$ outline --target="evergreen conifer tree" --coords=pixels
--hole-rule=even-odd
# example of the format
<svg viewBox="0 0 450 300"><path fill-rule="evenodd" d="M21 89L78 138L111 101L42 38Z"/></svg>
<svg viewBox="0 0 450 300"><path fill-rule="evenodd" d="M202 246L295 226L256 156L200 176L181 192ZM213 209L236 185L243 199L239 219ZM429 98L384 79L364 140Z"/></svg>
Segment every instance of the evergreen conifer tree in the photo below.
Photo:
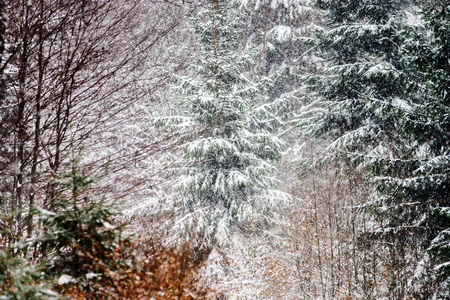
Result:
<svg viewBox="0 0 450 300"><path fill-rule="evenodd" d="M400 117L399 130L402 139L409 144L408 155L397 161L385 156L382 161L385 168L376 173L381 179L381 190L389 207L399 207L394 210L388 210L392 215L396 213L405 231L412 235L425 252L424 258L417 267L416 278L412 280L415 297L419 299L450 299L450 180L449 176L450 164L450 59L450 7L448 1L432 1L422 3L417 24L400 33L407 38L400 49L404 57L405 65L410 75L404 85L406 89L404 97L408 99L409 105L400 106L395 113ZM395 176L386 170L389 166L402 171L399 175ZM390 215L389 220L393 219Z"/></svg>
<svg viewBox="0 0 450 300"><path fill-rule="evenodd" d="M365 1L336 1L320 0L316 3L320 9L326 9L329 29L320 31L311 41L323 58L325 66L318 74L310 74L302 77L310 93L317 99L319 110L315 109L313 114L301 121L305 123L309 132L320 136L332 134L336 139L334 146L341 151L353 152L357 149L362 150L362 144L378 145L381 139L396 139L391 135L396 124L395 117L389 115L389 111L393 105L392 99L402 94L403 90L398 78L402 68L401 61L401 56L398 52L397 46L401 41L397 34L398 28L398 13L406 6L406 1L379 0Z"/></svg>
<svg viewBox="0 0 450 300"><path fill-rule="evenodd" d="M399 100L405 92L405 83L409 71L404 68L403 56L398 46L403 42L403 37L397 33L407 26L402 20L404 9L408 7L408 1L382 0L358 1L349 0L341 1L318 0L317 5L327 11L328 29L321 31L313 41L324 61L324 67L319 73L303 76L306 86L315 102L311 105L314 109L299 122L306 131L320 137L332 138L329 148L330 159L339 158L356 165L363 166L373 171L387 166L375 158L380 156L400 158L408 155L409 145L402 139L398 128L401 116L394 114L398 107L404 105L409 100ZM399 210L400 206L389 212L383 209L386 204L384 196L374 203L368 203L366 209L374 213L382 228L373 231L371 235L372 239L390 241L385 244L390 254L386 261L389 268L389 298L406 298L406 282L412 272L411 268L407 268L409 256L403 255L405 243L415 241L403 233L395 234L403 228ZM393 222L385 228L385 214L389 214ZM386 167L395 174L399 174L400 169Z"/></svg>
<svg viewBox="0 0 450 300"><path fill-rule="evenodd" d="M323 74L305 76L306 81L316 97L320 108L304 120L307 130L321 136L333 135L333 142L330 147L333 156L343 157L367 169L376 187L377 199L366 206L379 222L379 226L372 232L372 237L387 241L392 245L391 252L404 252L405 246L424 254L424 259L418 263L412 260L402 267L406 273L401 280L412 274L416 266L415 278L410 278L410 288L417 299L448 299L450 271L449 267L449 194L448 190L449 108L450 69L449 64L449 27L448 5L443 1L422 2L420 17L412 13L400 14L400 7L409 4L405 1L318 1L319 5L328 9L332 28L319 36L317 43L328 63ZM406 282L397 283L392 280L389 295L402 298L406 296L404 288Z"/></svg>
<svg viewBox="0 0 450 300"><path fill-rule="evenodd" d="M209 249L213 246L227 244L232 230L247 230L247 226L261 216L267 221L276 208L276 197L269 195L269 189L275 182L272 176L275 167L271 164L281 158L282 142L272 133L280 124L274 114L274 109L277 105L276 101L268 104L264 91L271 83L270 79L253 82L249 71L256 53L252 47L241 48L239 44L240 17L232 19L227 13L226 1L212 1L212 5L207 9L200 12L192 21L193 29L198 38L187 76L177 78L176 92L179 96L179 117L169 118L181 127L187 128L191 136L181 147L183 159L183 165L188 166L187 171L174 183L178 193L176 202L177 216L174 226L177 240L190 242L203 249Z"/></svg>

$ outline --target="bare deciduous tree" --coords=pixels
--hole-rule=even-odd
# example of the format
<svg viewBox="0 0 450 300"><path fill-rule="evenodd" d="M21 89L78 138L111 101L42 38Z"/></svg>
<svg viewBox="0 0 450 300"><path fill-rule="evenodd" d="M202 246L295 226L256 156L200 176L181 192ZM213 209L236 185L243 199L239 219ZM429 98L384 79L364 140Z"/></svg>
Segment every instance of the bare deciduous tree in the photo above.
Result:
<svg viewBox="0 0 450 300"><path fill-rule="evenodd" d="M90 157L95 152L95 159L88 160L93 169L108 165L110 173L129 165L131 157L124 155L119 146L115 145L115 153L109 152L105 158L96 147L104 142L105 133L112 133L127 120L130 107L144 99L149 99L157 89L165 84L173 71L182 66L176 60L162 72L160 63L153 58L154 51L163 41L183 20L183 15L191 8L180 1L143 1L139 0L121 1L79 0L50 1L46 0L8 1L4 7L7 16L5 41L6 49L0 70L5 74L7 93L0 103L1 111L0 131L1 135L0 170L2 179L0 189L9 211L14 213L16 219L8 225L13 226L17 236L22 235L25 228L30 236L33 230L33 206L38 205L51 209L60 192L52 182L52 174L64 172L68 162L82 150Z"/></svg>

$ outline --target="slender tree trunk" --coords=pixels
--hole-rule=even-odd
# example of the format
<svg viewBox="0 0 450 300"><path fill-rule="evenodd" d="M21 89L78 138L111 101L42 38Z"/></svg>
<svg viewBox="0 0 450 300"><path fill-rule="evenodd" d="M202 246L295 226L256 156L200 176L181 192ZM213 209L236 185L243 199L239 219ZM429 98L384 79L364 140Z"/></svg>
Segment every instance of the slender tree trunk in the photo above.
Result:
<svg viewBox="0 0 450 300"><path fill-rule="evenodd" d="M33 226L33 213L36 190L36 184L38 176L37 170L38 168L39 150L40 144L41 122L41 111L42 91L44 72L45 68L43 58L43 48L44 40L43 33L44 11L44 1L40 0L40 10L39 35L39 39L38 46L39 44L38 55L38 73L37 90L35 100L35 116L34 139L34 146L32 152L31 184L30 198L29 205L29 211L27 228L27 232L28 236L32 236Z"/></svg>
<svg viewBox="0 0 450 300"><path fill-rule="evenodd" d="M21 236L22 232L21 225L22 227L23 192L25 161L25 155L24 151L26 138L26 128L24 116L25 112L26 96L26 76L28 68L28 62L29 42L28 40L30 31L28 21L29 10L26 1L22 1L22 11L24 14L24 23L21 29L22 39L22 47L19 60L18 83L18 104L17 115L15 120L15 124L17 129L16 144L17 142L17 150L15 160L15 178L14 182L15 184L14 188L15 194L15 208L17 209L16 216L17 236Z"/></svg>
<svg viewBox="0 0 450 300"><path fill-rule="evenodd" d="M317 197L318 193L317 189L316 184L315 174L313 174L313 180L314 202L314 223L316 235L315 237L316 241L317 253L318 267L321 289L322 299L326 299L326 288L323 277L322 255L321 247L322 247L320 240L321 236L321 230L319 227L318 214Z"/></svg>

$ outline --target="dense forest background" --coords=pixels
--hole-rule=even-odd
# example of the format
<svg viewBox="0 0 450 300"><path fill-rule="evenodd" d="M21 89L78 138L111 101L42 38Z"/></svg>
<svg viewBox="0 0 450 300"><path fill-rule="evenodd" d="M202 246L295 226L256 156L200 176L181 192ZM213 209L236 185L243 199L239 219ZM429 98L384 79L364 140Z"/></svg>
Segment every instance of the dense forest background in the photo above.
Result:
<svg viewBox="0 0 450 300"><path fill-rule="evenodd" d="M446 0L126 0L0 0L0 299L438 299L450 299L450 5Z"/></svg>

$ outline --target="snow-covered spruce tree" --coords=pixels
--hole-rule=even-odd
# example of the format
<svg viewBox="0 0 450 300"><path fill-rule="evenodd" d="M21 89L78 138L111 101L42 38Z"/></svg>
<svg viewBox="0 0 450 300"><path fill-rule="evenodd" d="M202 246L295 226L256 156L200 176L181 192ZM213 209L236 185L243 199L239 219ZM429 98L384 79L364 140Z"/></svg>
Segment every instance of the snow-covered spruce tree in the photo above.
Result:
<svg viewBox="0 0 450 300"><path fill-rule="evenodd" d="M372 159L380 154L401 159L410 154L408 141L403 139L398 129L401 116L394 113L409 100L399 100L406 90L405 84L410 71L404 67L403 56L398 46L403 43L404 37L398 33L404 28L409 26L404 20L405 9L411 6L409 1L397 0L373 0L365 1L347 0L341 1L317 0L317 6L327 11L328 28L320 32L312 42L323 58L325 67L320 72L302 77L309 92L314 101L307 113L301 116L300 124L305 131L320 137L331 138L332 142L329 148L330 158L342 158L351 163L361 166L366 166L373 170L386 167L381 161ZM385 244L390 254L383 263L388 266L389 278L388 297L398 299L405 298L407 279L414 270L404 246L406 242L415 243L401 228L401 212L393 210L392 218L395 231L381 230L369 237L390 241ZM385 203L381 200L375 204L368 206L368 210L376 213L380 212L380 222L385 217L380 209ZM399 168L387 167L397 177L404 171Z"/></svg>
<svg viewBox="0 0 450 300"><path fill-rule="evenodd" d="M328 28L318 32L316 37L310 40L324 59L326 67L315 74L310 74L302 77L308 90L317 101L314 111L308 118L302 118L301 122L306 125L309 132L321 136L330 134L337 139L335 145L341 151L352 151L358 149L364 144L378 144L379 140L393 137L387 135L395 126L395 118L389 116L392 99L404 91L396 78L401 68L401 59L396 46L400 41L397 32L398 22L397 15L405 6L407 1L383 0L358 1L354 0L337 1L329 0L317 0L317 7L327 10Z"/></svg>
<svg viewBox="0 0 450 300"><path fill-rule="evenodd" d="M421 6L422 12L421 17L406 13L402 16L395 14L380 19L379 14L370 19L371 10L367 8L364 23L357 20L359 3L330 2L329 7L335 20L342 22L323 35L318 44L331 61L324 74L307 77L311 89L316 89L324 122L317 122L317 114L306 121L311 131L321 135L334 134L332 153L346 158L367 169L376 186L377 199L366 206L379 222L371 236L388 242L395 260L391 260L391 283L389 287L390 297L403 298L406 292L406 280L416 268L415 276L409 280L411 290L417 299L448 299L450 271L448 201L449 139L449 88L450 84L449 49L449 8L445 1L424 2ZM374 10L398 7L398 2L388 1L391 5L373 6ZM418 262L407 254L415 251L425 257ZM362 39L366 44L359 44Z"/></svg>
<svg viewBox="0 0 450 300"><path fill-rule="evenodd" d="M399 106L395 113L400 120L398 129L402 138L409 146L408 155L395 159L385 154L375 161L384 167L374 170L379 180L379 189L384 196L382 204L378 202L380 214L391 229L402 228L396 232L411 235L424 252L424 259L417 265L415 276L411 282L416 299L450 299L450 152L450 21L450 6L448 1L425 1L420 8L420 18L416 18L416 25L399 33L407 37L401 48L405 63L410 75L405 85L407 89L404 96L408 101L398 100L409 104ZM396 174L390 170L397 170Z"/></svg>
<svg viewBox="0 0 450 300"><path fill-rule="evenodd" d="M239 47L240 19L228 16L226 1L212 1L209 7L199 12L192 20L192 28L199 40L193 47L192 58L187 77L177 77L175 90L179 97L178 104L179 116L166 119L166 123L177 124L186 140L180 148L186 172L177 179L174 185L177 192L175 204L176 210L175 222L172 227L174 236L178 243L188 242L195 246L205 250L210 249L215 245L224 245L228 243L231 231L247 231L257 220L265 222L270 220L277 207L277 197L269 189L276 182L271 176L275 169L271 163L280 159L282 143L272 132L279 124L273 110L277 102L266 104L267 100L264 91L272 83L270 79L253 82L249 72L256 51L251 47Z"/></svg>

